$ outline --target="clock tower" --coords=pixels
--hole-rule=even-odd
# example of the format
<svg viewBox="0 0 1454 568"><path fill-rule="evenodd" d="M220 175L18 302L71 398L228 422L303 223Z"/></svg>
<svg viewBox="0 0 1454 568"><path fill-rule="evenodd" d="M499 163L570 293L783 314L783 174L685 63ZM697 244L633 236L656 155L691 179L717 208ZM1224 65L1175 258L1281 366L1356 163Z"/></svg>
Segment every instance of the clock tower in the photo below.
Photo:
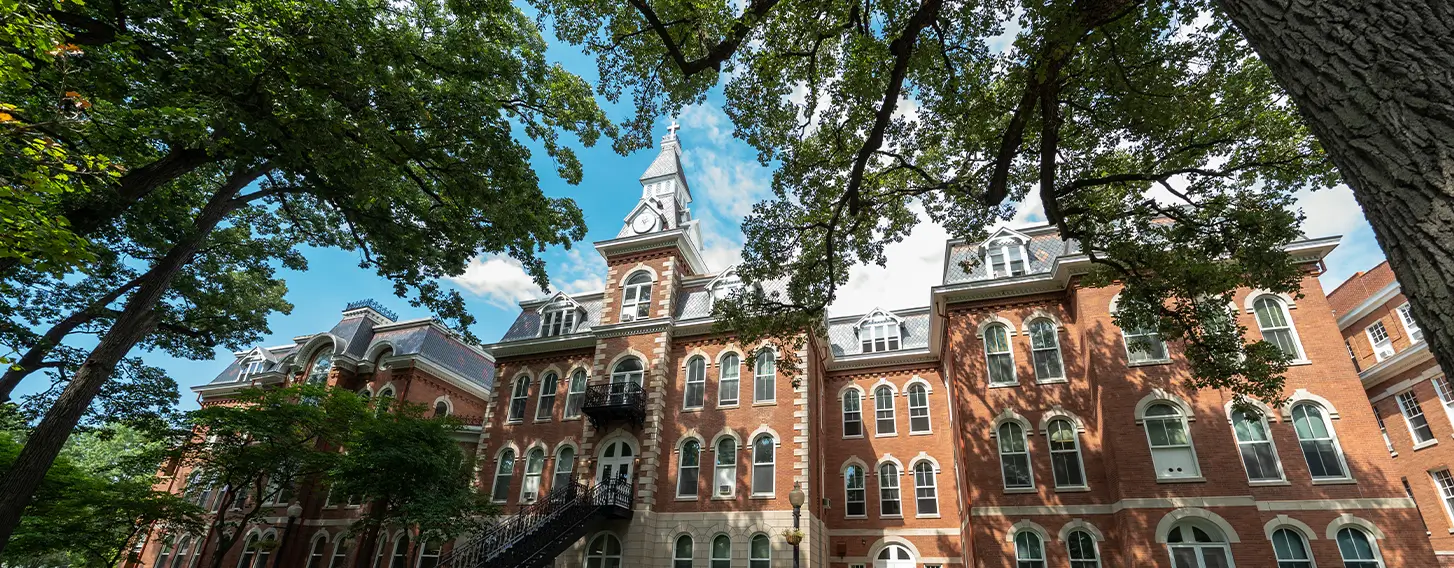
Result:
<svg viewBox="0 0 1454 568"><path fill-rule="evenodd" d="M674 121L668 128L668 134L662 138L659 154L639 178L642 188L641 199L624 220L624 225L616 238L622 238L676 230L680 229L689 234L695 242L700 242L700 230L691 215L689 207L692 197L681 166L681 145L676 134L680 127Z"/></svg>

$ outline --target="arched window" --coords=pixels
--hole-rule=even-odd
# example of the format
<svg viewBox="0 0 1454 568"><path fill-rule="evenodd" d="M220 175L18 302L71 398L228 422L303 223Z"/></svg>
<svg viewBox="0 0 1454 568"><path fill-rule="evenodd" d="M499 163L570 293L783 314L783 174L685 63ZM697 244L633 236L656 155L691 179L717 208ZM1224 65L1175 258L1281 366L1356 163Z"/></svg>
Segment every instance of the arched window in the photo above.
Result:
<svg viewBox="0 0 1454 568"><path fill-rule="evenodd" d="M1281 528L1272 533L1272 542L1277 562L1277 568L1314 568L1307 544L1301 533L1287 528Z"/></svg>
<svg viewBox="0 0 1454 568"><path fill-rule="evenodd" d="M183 568L187 567L191 559L193 540L190 535L183 535L179 540L175 553L171 568ZM162 564L159 562L154 566L161 568Z"/></svg>
<svg viewBox="0 0 1454 568"><path fill-rule="evenodd" d="M505 502L507 499L508 491L513 473L513 469L515 458L514 450L506 449L499 455L496 475L492 492L492 499L496 502Z"/></svg>
<svg viewBox="0 0 1454 568"><path fill-rule="evenodd" d="M413 568L438 568L443 540L432 539L423 541L419 548L419 553L417 561Z"/></svg>
<svg viewBox="0 0 1454 568"><path fill-rule="evenodd" d="M1264 340L1276 346L1291 360L1297 360L1303 358L1297 337L1284 303L1278 297L1266 295L1257 299L1254 303L1254 310L1257 322Z"/></svg>
<svg viewBox="0 0 1454 568"><path fill-rule="evenodd" d="M714 538L712 545L710 568L730 568L731 556L731 545L730 538L726 535L719 535Z"/></svg>
<svg viewBox="0 0 1454 568"><path fill-rule="evenodd" d="M277 533L272 530L268 530L261 535L257 548L257 553L255 560L254 568L266 568L270 566L270 558L274 547L261 544L263 543L276 543L277 539Z"/></svg>
<svg viewBox="0 0 1454 568"><path fill-rule="evenodd" d="M1339 549L1345 568L1383 568L1381 554L1375 542L1363 530L1352 527L1344 527L1337 532L1337 541Z"/></svg>
<svg viewBox="0 0 1454 568"><path fill-rule="evenodd" d="M391 407L396 393L392 387L386 387L380 391L376 405L379 412L387 411Z"/></svg>
<svg viewBox="0 0 1454 568"><path fill-rule="evenodd" d="M1062 419L1054 419L1049 422L1046 429L1052 462L1052 470L1056 488L1080 488L1086 486L1082 458L1078 441L1078 430L1070 420Z"/></svg>
<svg viewBox="0 0 1454 568"><path fill-rule="evenodd" d="M1294 426L1302 451L1313 479L1342 479L1347 477L1341 449L1332 426L1319 406L1309 403L1295 405L1292 411Z"/></svg>
<svg viewBox="0 0 1454 568"><path fill-rule="evenodd" d="M725 436L718 441L715 453L715 476L716 496L734 496L736 484L737 444L735 439Z"/></svg>
<svg viewBox="0 0 1454 568"><path fill-rule="evenodd" d="M307 568L323 568L327 556L327 552L328 539L326 533L321 533L313 539L310 549L307 564ZM160 567L162 566L159 562L156 566Z"/></svg>
<svg viewBox="0 0 1454 568"><path fill-rule="evenodd" d="M700 443L694 439L682 444L680 454L677 483L677 496L685 498L696 498L698 494L698 485L700 466L699 460L700 456Z"/></svg>
<svg viewBox="0 0 1454 568"><path fill-rule="evenodd" d="M622 551L620 541L611 533L602 533L594 538L587 549L587 557L586 568L620 568Z"/></svg>
<svg viewBox="0 0 1454 568"><path fill-rule="evenodd" d="M559 376L554 372L549 372L544 375L542 380L537 402L537 409L535 420L540 421L546 421L552 418L554 410L554 405L559 384Z"/></svg>
<svg viewBox="0 0 1454 568"><path fill-rule="evenodd" d="M449 406L447 402L443 400L436 401L434 408L434 417L442 417L450 415Z"/></svg>
<svg viewBox="0 0 1454 568"><path fill-rule="evenodd" d="M843 410L843 437L859 437L863 436L861 404L861 396L857 388L844 390L842 404Z"/></svg>
<svg viewBox="0 0 1454 568"><path fill-rule="evenodd" d="M361 398L366 405L372 398L372 393L367 386L356 393Z"/></svg>
<svg viewBox="0 0 1454 568"><path fill-rule="evenodd" d="M1046 568L1043 544L1039 536L1031 531L1025 530L1017 533L1014 540L1017 568Z"/></svg>
<svg viewBox="0 0 1454 568"><path fill-rule="evenodd" d="M587 376L584 370L577 369L572 375L566 400L566 406L564 414L564 418L576 418L580 417L587 380Z"/></svg>
<svg viewBox="0 0 1454 568"><path fill-rule="evenodd" d="M158 567L162 567L166 565L167 561L172 558L173 550L173 539L163 539L154 565Z"/></svg>
<svg viewBox="0 0 1454 568"><path fill-rule="evenodd" d="M1170 359L1164 342L1160 337L1156 329L1122 329L1123 336L1126 346L1129 364L1153 363L1164 362Z"/></svg>
<svg viewBox="0 0 1454 568"><path fill-rule="evenodd" d="M528 397L528 390L530 381L528 376L520 376L514 383L511 397L508 417L508 421L513 422L523 421L526 409Z"/></svg>
<svg viewBox="0 0 1454 568"><path fill-rule="evenodd" d="M568 302L564 302L565 307L551 308L544 312L541 328L541 336L548 337L573 334L576 322L576 308Z"/></svg>
<svg viewBox="0 0 1454 568"><path fill-rule="evenodd" d="M881 516L892 517L897 517L902 515L899 485L899 470L897 465L891 462L885 462L879 466L880 510Z"/></svg>
<svg viewBox="0 0 1454 568"><path fill-rule="evenodd" d="M634 357L628 357L618 362L613 369L610 378L609 404L615 405L624 404L627 399L627 393L631 391L630 385L641 386L644 374L644 368L641 360Z"/></svg>
<svg viewBox="0 0 1454 568"><path fill-rule="evenodd" d="M1270 437L1265 417L1259 414L1254 415L1238 410L1232 412L1232 424L1242 460L1250 481L1279 481L1283 479L1279 459L1274 445Z"/></svg>
<svg viewBox="0 0 1454 568"><path fill-rule="evenodd" d="M380 351L373 361L374 367L375 378L380 378L377 374L387 370L384 360L393 355L393 349L389 347L386 347Z"/></svg>
<svg viewBox="0 0 1454 568"><path fill-rule="evenodd" d="M1172 528L1167 539L1168 547L1176 568L1223 568L1232 566L1231 553L1226 537L1214 526L1207 524L1182 523Z"/></svg>
<svg viewBox="0 0 1454 568"><path fill-rule="evenodd" d="M1144 424L1157 477L1163 479L1192 478L1200 476L1199 467L1188 429L1186 418L1179 409L1172 405L1164 403L1156 403L1145 410Z"/></svg>
<svg viewBox="0 0 1454 568"><path fill-rule="evenodd" d="M1037 381L1045 382L1065 379L1056 326L1049 318L1039 318L1029 323L1028 329Z"/></svg>
<svg viewBox="0 0 1454 568"><path fill-rule="evenodd" d="M1014 359L1009 340L1007 325L996 323L985 327L983 334L983 341L986 354L989 384L994 385L1003 385L1016 383Z"/></svg>
<svg viewBox="0 0 1454 568"><path fill-rule="evenodd" d="M845 496L845 516L852 517L866 517L866 501L865 474L863 468L857 465L848 465L844 472Z"/></svg>
<svg viewBox="0 0 1454 568"><path fill-rule="evenodd" d="M352 543L350 540L340 538L334 546L332 555L328 568L345 568L347 556Z"/></svg>
<svg viewBox="0 0 1454 568"><path fill-rule="evenodd" d="M728 353L721 358L719 373L719 406L736 406L739 402L740 378L740 359L736 353Z"/></svg>
<svg viewBox="0 0 1454 568"><path fill-rule="evenodd" d="M332 356L331 347L325 346L317 351L314 355L311 362L306 380L307 384L326 384L332 364Z"/></svg>
<svg viewBox="0 0 1454 568"><path fill-rule="evenodd" d="M915 481L916 503L916 515L921 516L937 516L939 513L937 505L937 487L935 471L931 463L925 461L921 461L913 467Z"/></svg>
<svg viewBox="0 0 1454 568"><path fill-rule="evenodd" d="M522 485L521 503L533 502L539 498L544 468L545 456L544 449L536 448L528 452L524 481Z"/></svg>
<svg viewBox="0 0 1454 568"><path fill-rule="evenodd" d="M559 448L555 462L555 469L552 484L552 489L570 484L575 466L576 453L573 447L567 446Z"/></svg>
<svg viewBox="0 0 1454 568"><path fill-rule="evenodd" d="M1027 441L1024 427L1019 422L1007 421L1000 425L997 432L998 444L1002 469L1002 477L1005 489L1026 489L1034 486Z"/></svg>
<svg viewBox="0 0 1454 568"><path fill-rule="evenodd" d="M1073 530L1067 536L1066 542L1070 561L1070 568L1101 568L1097 542L1088 532L1081 530Z"/></svg>
<svg viewBox="0 0 1454 568"><path fill-rule="evenodd" d="M673 564L673 568L692 568L693 564L693 542L691 536L685 534L678 537L674 547Z"/></svg>
<svg viewBox="0 0 1454 568"><path fill-rule="evenodd" d="M775 441L773 437L767 434L761 434L753 441L753 462L752 495L770 495L774 493L775 468Z"/></svg>
<svg viewBox="0 0 1454 568"><path fill-rule="evenodd" d="M750 551L749 568L770 568L771 554L770 538L767 535L758 533L752 537L750 543Z"/></svg>
<svg viewBox="0 0 1454 568"><path fill-rule="evenodd" d="M869 353L896 350L900 348L901 336L899 322L890 317L881 313L863 322L858 331L860 339L862 353Z"/></svg>
<svg viewBox="0 0 1454 568"><path fill-rule="evenodd" d="M644 271L639 271L628 277L624 290L621 321L627 322L649 317L651 300L652 284L651 274Z"/></svg>
<svg viewBox="0 0 1454 568"><path fill-rule="evenodd" d="M927 390L923 384L915 383L908 386L907 390L911 433L931 433L930 409L927 397Z"/></svg>
<svg viewBox="0 0 1454 568"><path fill-rule="evenodd" d="M876 560L875 564L876 568L880 567L887 568L901 568L907 566L911 567L915 565L912 553L906 547L896 544L888 544L875 556Z"/></svg>
<svg viewBox="0 0 1454 568"><path fill-rule="evenodd" d="M1019 239L1012 237L998 239L984 246L985 260L989 270L990 277L1003 277L1018 276L1026 274L1026 261L1024 245Z"/></svg>
<svg viewBox="0 0 1454 568"><path fill-rule="evenodd" d="M887 385L879 385L874 391L876 414L876 436L887 436L896 434L896 413L893 389Z"/></svg>
<svg viewBox="0 0 1454 568"><path fill-rule="evenodd" d="M686 367L686 377L683 407L689 409L695 409L704 407L705 391L705 359L699 355L688 360Z"/></svg>
<svg viewBox="0 0 1454 568"><path fill-rule="evenodd" d="M255 532L245 537L243 549L239 557L238 568L262 568L266 567L266 563L258 563L258 557L263 551L259 548L260 535Z"/></svg>
<svg viewBox="0 0 1454 568"><path fill-rule="evenodd" d="M755 365L754 398L754 402L770 402L775 401L776 389L776 364L774 352L765 348L757 354Z"/></svg>

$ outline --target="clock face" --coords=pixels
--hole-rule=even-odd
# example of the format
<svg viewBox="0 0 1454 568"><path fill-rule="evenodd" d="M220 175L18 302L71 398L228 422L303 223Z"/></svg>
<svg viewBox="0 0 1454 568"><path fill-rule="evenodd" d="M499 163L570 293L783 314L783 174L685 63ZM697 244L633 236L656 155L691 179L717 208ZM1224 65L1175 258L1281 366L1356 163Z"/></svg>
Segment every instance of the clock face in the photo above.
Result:
<svg viewBox="0 0 1454 568"><path fill-rule="evenodd" d="M633 218L632 225L633 229L638 233L644 233L652 230L656 226L657 222L656 216L645 212Z"/></svg>

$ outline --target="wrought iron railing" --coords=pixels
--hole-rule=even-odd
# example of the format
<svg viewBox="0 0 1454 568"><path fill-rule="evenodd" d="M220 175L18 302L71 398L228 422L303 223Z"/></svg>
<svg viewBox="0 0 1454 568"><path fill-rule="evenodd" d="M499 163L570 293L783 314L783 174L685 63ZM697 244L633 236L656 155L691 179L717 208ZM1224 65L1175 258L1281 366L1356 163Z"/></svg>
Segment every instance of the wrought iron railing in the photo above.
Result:
<svg viewBox="0 0 1454 568"><path fill-rule="evenodd" d="M537 502L522 508L515 514L503 519L441 557L437 567L442 568L478 568L488 563L495 564L508 552L516 552L512 556L525 557L560 536L555 527L562 522L580 521L607 507L621 507L630 510L634 490L630 481L623 479L610 479L593 486L572 483L553 489Z"/></svg>
<svg viewBox="0 0 1454 568"><path fill-rule="evenodd" d="M645 401L645 392L643 388L634 382L622 382L589 386L585 392L584 405L585 409L604 407L640 407L644 409Z"/></svg>

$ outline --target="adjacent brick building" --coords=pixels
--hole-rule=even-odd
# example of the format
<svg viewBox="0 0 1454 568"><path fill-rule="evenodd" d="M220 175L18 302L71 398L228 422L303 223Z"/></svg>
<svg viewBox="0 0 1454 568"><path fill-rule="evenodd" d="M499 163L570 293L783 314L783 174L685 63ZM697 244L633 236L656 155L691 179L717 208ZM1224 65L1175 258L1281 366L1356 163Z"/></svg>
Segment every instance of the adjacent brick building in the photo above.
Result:
<svg viewBox="0 0 1454 568"><path fill-rule="evenodd" d="M1369 270L1357 273L1327 295L1346 343L1347 353L1358 370L1361 383L1384 432L1382 438L1394 470L1409 495L1417 502L1423 519L1420 528L1427 533L1438 558L1445 565L1454 566L1454 488L1450 467L1454 460L1454 390L1427 346L1389 265L1385 262Z"/></svg>
<svg viewBox="0 0 1454 568"><path fill-rule="evenodd" d="M800 563L813 568L1010 567L1396 567L1436 565L1428 540L1414 530L1420 515L1401 485L1317 277L1317 266L1338 241L1337 237L1295 242L1288 251L1308 269L1299 298L1245 289L1235 297L1238 316L1253 338L1266 338L1295 353L1286 388L1292 402L1251 416L1232 412L1229 392L1184 390L1188 371L1177 348L1115 327L1116 289L1080 286L1090 260L1051 228L1001 229L983 243L947 242L942 285L899 293L924 297L926 307L830 318L824 336L809 336L797 353L782 353L714 330L711 304L743 284L732 273L707 268L676 136L670 134L641 180L643 192L617 237L595 244L608 264L604 291L528 300L500 342L487 346L494 367L475 377L486 392L458 389L459 400L484 405L477 447L481 485L509 514L554 498L553 489L623 480L631 486L629 515L591 520L552 560L563 567L765 568L792 565L793 550L781 533L793 525L792 489L805 491ZM369 377L368 348L355 363L335 363L335 380L352 388ZM341 524L305 500L304 533L325 532ZM301 566L338 566L285 550ZM436 382L430 368L414 367L417 381Z"/></svg>

